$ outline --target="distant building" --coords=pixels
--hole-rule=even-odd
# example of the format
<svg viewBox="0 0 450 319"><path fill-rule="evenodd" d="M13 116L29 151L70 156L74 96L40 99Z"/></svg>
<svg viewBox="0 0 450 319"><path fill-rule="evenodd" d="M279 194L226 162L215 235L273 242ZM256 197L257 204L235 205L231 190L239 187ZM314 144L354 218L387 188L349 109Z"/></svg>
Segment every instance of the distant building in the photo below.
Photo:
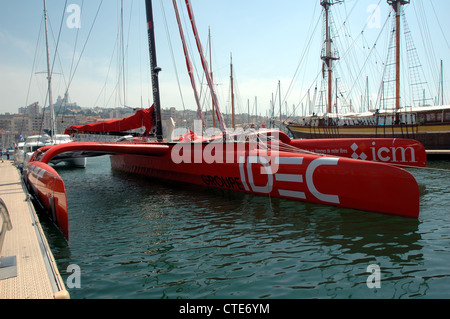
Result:
<svg viewBox="0 0 450 319"><path fill-rule="evenodd" d="M25 107L23 107L19 108L19 114L29 114L27 115L40 114L41 112L41 108L38 101L33 103Z"/></svg>

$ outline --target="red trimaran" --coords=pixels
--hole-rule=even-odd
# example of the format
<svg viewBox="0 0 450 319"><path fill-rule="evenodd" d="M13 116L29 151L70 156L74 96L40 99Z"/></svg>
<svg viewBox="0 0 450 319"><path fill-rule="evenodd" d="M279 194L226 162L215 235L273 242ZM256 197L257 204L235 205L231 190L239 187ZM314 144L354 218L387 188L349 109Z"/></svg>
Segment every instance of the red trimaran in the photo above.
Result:
<svg viewBox="0 0 450 319"><path fill-rule="evenodd" d="M113 169L188 184L194 184L255 194L289 199L411 218L417 218L419 214L419 187L414 177L400 166L411 166L422 167L426 165L426 154L422 145L417 141L405 139L372 139L292 140L284 133L274 130L259 131L239 136L227 131L219 107L196 28L190 0L185 0L201 59L223 134L219 138L207 139L193 135L186 135L176 142L163 141L158 78L159 67L157 68L152 5L151 0L146 0L146 5L154 104L150 109L137 112L135 116L119 121L113 121L69 128L69 132L125 131L132 128L145 126L147 133L151 131L156 139L152 141L137 140L117 143L77 142L42 148L24 168L24 179L29 189L36 197L65 236L69 238L67 198L63 181L55 169L49 165L50 160L59 157L111 155L111 165ZM189 57L185 49L188 70L191 74ZM175 11L178 17L177 0L173 0ZM180 36L184 39L181 26L179 22ZM190 80L196 90L192 74Z"/></svg>

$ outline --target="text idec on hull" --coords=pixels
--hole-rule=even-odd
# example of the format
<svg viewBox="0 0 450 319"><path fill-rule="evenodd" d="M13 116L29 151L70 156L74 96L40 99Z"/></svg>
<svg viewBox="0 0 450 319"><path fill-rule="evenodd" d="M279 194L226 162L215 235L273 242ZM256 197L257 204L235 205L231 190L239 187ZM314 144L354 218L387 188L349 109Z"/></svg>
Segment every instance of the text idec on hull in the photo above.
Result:
<svg viewBox="0 0 450 319"><path fill-rule="evenodd" d="M111 157L111 165L115 169L162 179L177 181L188 184L194 184L254 194L349 208L411 218L417 218L419 214L419 189L414 177L408 172L395 166L346 158L326 156L306 153L278 151L273 153L262 150L224 152L221 160L213 162L204 157L191 158L190 162L180 157L180 150L171 145L171 150L162 156L116 155ZM195 153L195 147L201 147L204 153L210 154L211 150L205 150L210 144L189 145L191 154Z"/></svg>

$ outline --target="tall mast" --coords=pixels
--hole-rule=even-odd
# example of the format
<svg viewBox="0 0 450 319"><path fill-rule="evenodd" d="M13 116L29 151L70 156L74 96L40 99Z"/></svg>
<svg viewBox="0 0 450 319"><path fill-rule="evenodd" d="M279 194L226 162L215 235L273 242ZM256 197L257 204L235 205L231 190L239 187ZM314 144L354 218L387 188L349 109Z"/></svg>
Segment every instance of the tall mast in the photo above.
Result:
<svg viewBox="0 0 450 319"><path fill-rule="evenodd" d="M325 48L323 50L321 59L323 60L327 70L328 74L328 91L327 112L331 114L332 108L332 85L333 65L333 61L340 59L334 55L332 49L332 42L330 26L330 14L329 10L332 4L343 2L336 0L321 0L321 5L324 9L325 18L325 40L324 44Z"/></svg>
<svg viewBox="0 0 450 319"><path fill-rule="evenodd" d="M158 141L162 141L163 132L162 131L161 106L160 99L160 95L158 75L162 68L157 67L156 50L155 39L154 24L153 15L152 0L146 0L146 11L148 30L148 36L150 59L150 64L152 79L154 110L156 129L156 136Z"/></svg>
<svg viewBox="0 0 450 319"><path fill-rule="evenodd" d="M56 131L54 111L53 107L52 86L52 72L50 66L49 42L48 37L48 30L46 2L46 0L43 1L44 9L45 31L46 44L47 64L47 74L48 86L49 104L50 112L51 120L50 118L51 128L51 138L54 143L54 138Z"/></svg>
<svg viewBox="0 0 450 319"><path fill-rule="evenodd" d="M401 16L401 6L411 2L408 0L387 0L388 4L392 6L395 13L396 23L395 35L396 37L396 85L395 106L396 110L400 109L400 52L400 38ZM396 119L397 120L398 115L397 114Z"/></svg>
<svg viewBox="0 0 450 319"><path fill-rule="evenodd" d="M282 108L281 93L281 82L279 79L278 84L279 101L280 117L280 123L282 120Z"/></svg>
<svg viewBox="0 0 450 319"><path fill-rule="evenodd" d="M443 95L444 88L443 81L444 83L443 74L443 62L441 59L441 79L440 83L441 89L441 97L440 104L443 105L444 105L444 93Z"/></svg>
<svg viewBox="0 0 450 319"><path fill-rule="evenodd" d="M203 130L206 130L206 125L203 114L200 101L197 90L194 76L193 71L192 63L190 59L188 50L187 45L185 39L184 32L182 27L181 20L178 8L177 1L173 0L173 4L176 17L179 29L180 36L182 41L183 49L185 56L186 64L190 78L192 87L194 92L194 96L197 104L197 109L198 115L202 122Z"/></svg>
<svg viewBox="0 0 450 319"><path fill-rule="evenodd" d="M211 69L210 75L211 77L211 81L213 84L213 80L212 61L212 48L211 35L210 26L208 29L209 48L210 67ZM213 126L214 131L216 127L215 118L215 111L214 100L212 100L212 112Z"/></svg>
<svg viewBox="0 0 450 319"><path fill-rule="evenodd" d="M209 70L209 67L205 57L202 45L199 36L195 21L191 3L190 0L185 0L185 2L191 24L192 30L194 34L198 51L199 52L202 64L208 85L210 89L213 102L215 106L215 112L223 133L225 134L227 130L224 121L223 116L220 110L218 100L212 81Z"/></svg>
<svg viewBox="0 0 450 319"><path fill-rule="evenodd" d="M233 73L233 67L232 58L232 54L230 54L230 77L231 95L231 99L232 117L232 126L234 130L235 128L235 116L234 97L234 92Z"/></svg>

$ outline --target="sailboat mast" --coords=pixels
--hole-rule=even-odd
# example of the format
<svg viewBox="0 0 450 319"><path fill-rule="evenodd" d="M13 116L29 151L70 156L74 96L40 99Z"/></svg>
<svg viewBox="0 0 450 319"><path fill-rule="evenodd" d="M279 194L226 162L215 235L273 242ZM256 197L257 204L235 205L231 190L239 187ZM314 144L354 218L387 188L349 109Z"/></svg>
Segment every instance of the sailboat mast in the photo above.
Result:
<svg viewBox="0 0 450 319"><path fill-rule="evenodd" d="M401 50L400 43L400 38L401 16L401 5L409 4L410 0L388 0L387 2L392 6L395 13L396 23L395 21L396 27L395 33L396 39L396 85L395 108L396 110L400 109L400 54L401 56L400 48ZM396 120L398 120L397 117L396 115Z"/></svg>
<svg viewBox="0 0 450 319"><path fill-rule="evenodd" d="M328 113L331 113L332 109L332 70L331 49L331 40L329 24L329 7L328 2L325 6L325 11L326 11L325 15L326 19L326 61L328 69Z"/></svg>
<svg viewBox="0 0 450 319"><path fill-rule="evenodd" d="M215 106L215 112L223 133L225 134L227 130L224 121L223 116L220 110L218 100L210 74L208 64L204 55L203 47L202 47L198 32L195 21L191 3L190 0L185 0L185 2L191 24L192 30L195 37L197 48L200 55L202 66L203 67L207 82L210 89L213 102Z"/></svg>
<svg viewBox="0 0 450 319"><path fill-rule="evenodd" d="M55 141L54 137L56 132L54 109L53 108L52 85L52 72L50 66L49 42L48 37L48 24L47 19L48 21L46 5L46 0L43 1L44 9L45 31L46 44L47 66L47 72L48 88L49 102L50 114L51 120L50 118L51 128L51 138L53 142Z"/></svg>
<svg viewBox="0 0 450 319"><path fill-rule="evenodd" d="M231 95L231 99L232 117L232 126L234 130L235 128L235 114L234 95L234 91L233 72L233 67L232 58L232 54L230 54L230 77Z"/></svg>
<svg viewBox="0 0 450 319"><path fill-rule="evenodd" d="M192 63L190 59L188 50L186 42L179 12L177 2L176 0L173 0L173 5L178 25L179 29L180 36L182 43L185 56L186 64L188 72L190 77L191 83L194 93L195 100L197 105L197 109L198 115L202 122L203 130L206 130L206 123L204 119L199 96L197 91L194 74L193 73L193 68Z"/></svg>
<svg viewBox="0 0 450 319"><path fill-rule="evenodd" d="M443 82L444 84L443 73L443 62L441 59L441 93L440 91L441 95L441 99L440 104L443 105L444 105L444 95L443 90L444 92L444 87Z"/></svg>
<svg viewBox="0 0 450 319"><path fill-rule="evenodd" d="M211 73L210 71L211 81L213 84L214 82L212 67L212 49L211 34L210 27L208 30L209 49L209 54ZM214 131L216 127L215 116L215 111L214 100L212 100L212 112L213 126Z"/></svg>
<svg viewBox="0 0 450 319"><path fill-rule="evenodd" d="M280 123L282 120L282 108L281 93L281 82L279 79L278 84L278 88L279 98L279 102L280 118Z"/></svg>
<svg viewBox="0 0 450 319"><path fill-rule="evenodd" d="M330 14L329 10L331 5L335 4L335 0L321 0L321 5L324 9L325 29L325 47L321 57L325 64L327 69L328 75L328 95L327 112L331 114L332 108L332 86L333 64L333 60L338 60L338 58L333 55L332 48L332 42L330 26ZM342 1L336 1L338 3Z"/></svg>
<svg viewBox="0 0 450 319"><path fill-rule="evenodd" d="M151 0L145 0L146 7L146 11L148 30L148 36L150 59L150 64L152 80L153 97L156 129L156 136L158 141L162 141L163 136L162 127L161 110L160 95L158 74L161 70L157 65L156 50L153 13L152 2Z"/></svg>

